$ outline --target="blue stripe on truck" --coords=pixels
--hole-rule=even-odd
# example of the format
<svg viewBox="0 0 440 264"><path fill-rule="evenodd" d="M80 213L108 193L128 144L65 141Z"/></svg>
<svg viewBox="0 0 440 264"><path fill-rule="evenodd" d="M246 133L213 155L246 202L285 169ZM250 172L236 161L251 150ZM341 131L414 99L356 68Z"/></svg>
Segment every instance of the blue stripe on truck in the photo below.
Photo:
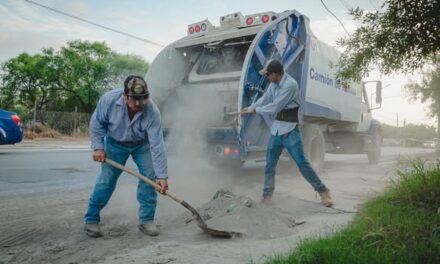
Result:
<svg viewBox="0 0 440 264"><path fill-rule="evenodd" d="M308 102L306 102L300 110L304 116L324 117L330 119L337 120L341 120L341 113L333 110L329 108L323 106Z"/></svg>

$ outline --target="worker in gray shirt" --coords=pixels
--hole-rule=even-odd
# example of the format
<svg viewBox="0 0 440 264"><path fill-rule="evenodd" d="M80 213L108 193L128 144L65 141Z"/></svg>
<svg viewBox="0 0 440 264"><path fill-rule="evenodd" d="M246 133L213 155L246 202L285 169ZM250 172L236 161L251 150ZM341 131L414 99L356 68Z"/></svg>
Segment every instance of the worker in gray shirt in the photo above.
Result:
<svg viewBox="0 0 440 264"><path fill-rule="evenodd" d="M298 85L296 81L284 71L282 63L277 60L271 60L259 73L267 76L271 83L262 97L249 107L242 110L241 114L277 115L271 126L271 136L268 143L266 157L265 175L263 193L263 203L270 204L275 187L275 179L276 167L280 156L283 149L286 148L292 158L296 163L302 175L320 195L323 204L329 207L334 205L329 190L321 181L305 156L300 129L298 127L299 91Z"/></svg>
<svg viewBox="0 0 440 264"><path fill-rule="evenodd" d="M139 76L129 75L124 82L124 89L118 89L107 92L100 99L90 121L90 129L91 147L93 151L93 160L101 163L101 171L97 178L95 186L90 198L87 212L84 218L85 222L85 232L92 237L99 237L103 235L99 227L100 217L100 212L107 204L116 186L121 171L104 162L107 157L123 165L131 155L141 174L156 182L161 188L158 192L165 194L168 188L168 176L167 161L161 123L160 113L157 107L149 97L149 91L145 80ZM156 190L143 181L139 180L137 191L137 198L140 204L139 213L139 229L144 233L154 237L160 233L154 222L157 198Z"/></svg>

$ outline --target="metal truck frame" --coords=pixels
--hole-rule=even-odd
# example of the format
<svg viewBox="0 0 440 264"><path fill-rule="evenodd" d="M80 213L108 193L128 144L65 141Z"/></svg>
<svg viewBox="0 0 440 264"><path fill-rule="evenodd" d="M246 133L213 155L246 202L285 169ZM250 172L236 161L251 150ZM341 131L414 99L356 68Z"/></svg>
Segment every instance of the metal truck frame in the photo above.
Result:
<svg viewBox="0 0 440 264"><path fill-rule="evenodd" d="M298 81L301 97L299 115L305 152L314 167L319 169L323 166L325 153L359 154L366 153L370 164L379 163L382 141L381 124L372 118L371 106L364 83L343 83L336 79L337 65L340 53L334 48L318 40L310 30L308 18L295 10L280 13L266 12L244 16L239 12L220 17L220 27L215 27L207 19L188 26L188 35L164 48L152 63L146 77L147 82L152 92L153 98L163 113L163 123L169 133L173 133L173 125L165 113L175 107L179 92L185 91L193 93L212 91L216 94L205 100L221 101L211 106L215 109L215 124L204 127L203 137L207 144L206 149L212 160L220 164L238 168L246 160L264 158L273 116L237 116L237 111L252 104L265 92L269 84L267 77L257 74L270 59L276 58L282 61L286 72ZM376 81L376 105L381 105L381 81Z"/></svg>

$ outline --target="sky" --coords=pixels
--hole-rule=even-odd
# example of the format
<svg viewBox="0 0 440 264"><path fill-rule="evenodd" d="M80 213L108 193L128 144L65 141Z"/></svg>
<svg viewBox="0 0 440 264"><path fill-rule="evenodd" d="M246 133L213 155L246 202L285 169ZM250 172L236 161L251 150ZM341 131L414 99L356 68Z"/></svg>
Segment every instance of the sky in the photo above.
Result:
<svg viewBox="0 0 440 264"><path fill-rule="evenodd" d="M309 17L312 30L317 37L332 46L336 46L336 40L347 35L338 21L325 9L320 0L276 0L272 1L254 0L189 0L185 1L171 0L154 1L150 0L78 0L74 1L60 0L31 0L38 3L91 21L121 31L161 44L165 46L185 36L188 25L208 18L213 25L219 25L220 16L240 11L244 15L269 11L279 12L294 9ZM52 47L58 48L64 45L67 41L77 39L93 41L105 41L110 48L120 53L128 53L140 55L151 63L162 48L88 24L29 3L25 0L0 0L0 63L25 52L32 54L40 52L42 48ZM396 74L384 76L373 72L366 80L381 79L383 84L383 102L381 108L373 112L373 117L384 123L402 126L404 119L406 123L435 125L435 120L427 117L427 107L418 102L409 102L404 87L411 75ZM383 0L323 0L326 5L341 21L350 34L358 27L348 14L348 8L358 7L372 11L380 10ZM413 78L418 79L416 74Z"/></svg>

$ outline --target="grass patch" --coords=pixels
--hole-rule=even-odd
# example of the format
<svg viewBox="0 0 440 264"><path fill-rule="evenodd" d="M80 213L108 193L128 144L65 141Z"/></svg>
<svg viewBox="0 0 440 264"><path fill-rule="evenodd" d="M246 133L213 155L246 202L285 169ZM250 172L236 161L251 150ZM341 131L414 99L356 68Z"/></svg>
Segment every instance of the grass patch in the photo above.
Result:
<svg viewBox="0 0 440 264"><path fill-rule="evenodd" d="M430 163L420 160L413 161L408 171L397 171L399 178L388 192L380 197L368 201L354 220L351 225L329 237L317 239L309 239L302 241L298 247L287 256L277 255L268 260L265 264L306 263L337 263L342 264L347 263L440 263L440 161Z"/></svg>

